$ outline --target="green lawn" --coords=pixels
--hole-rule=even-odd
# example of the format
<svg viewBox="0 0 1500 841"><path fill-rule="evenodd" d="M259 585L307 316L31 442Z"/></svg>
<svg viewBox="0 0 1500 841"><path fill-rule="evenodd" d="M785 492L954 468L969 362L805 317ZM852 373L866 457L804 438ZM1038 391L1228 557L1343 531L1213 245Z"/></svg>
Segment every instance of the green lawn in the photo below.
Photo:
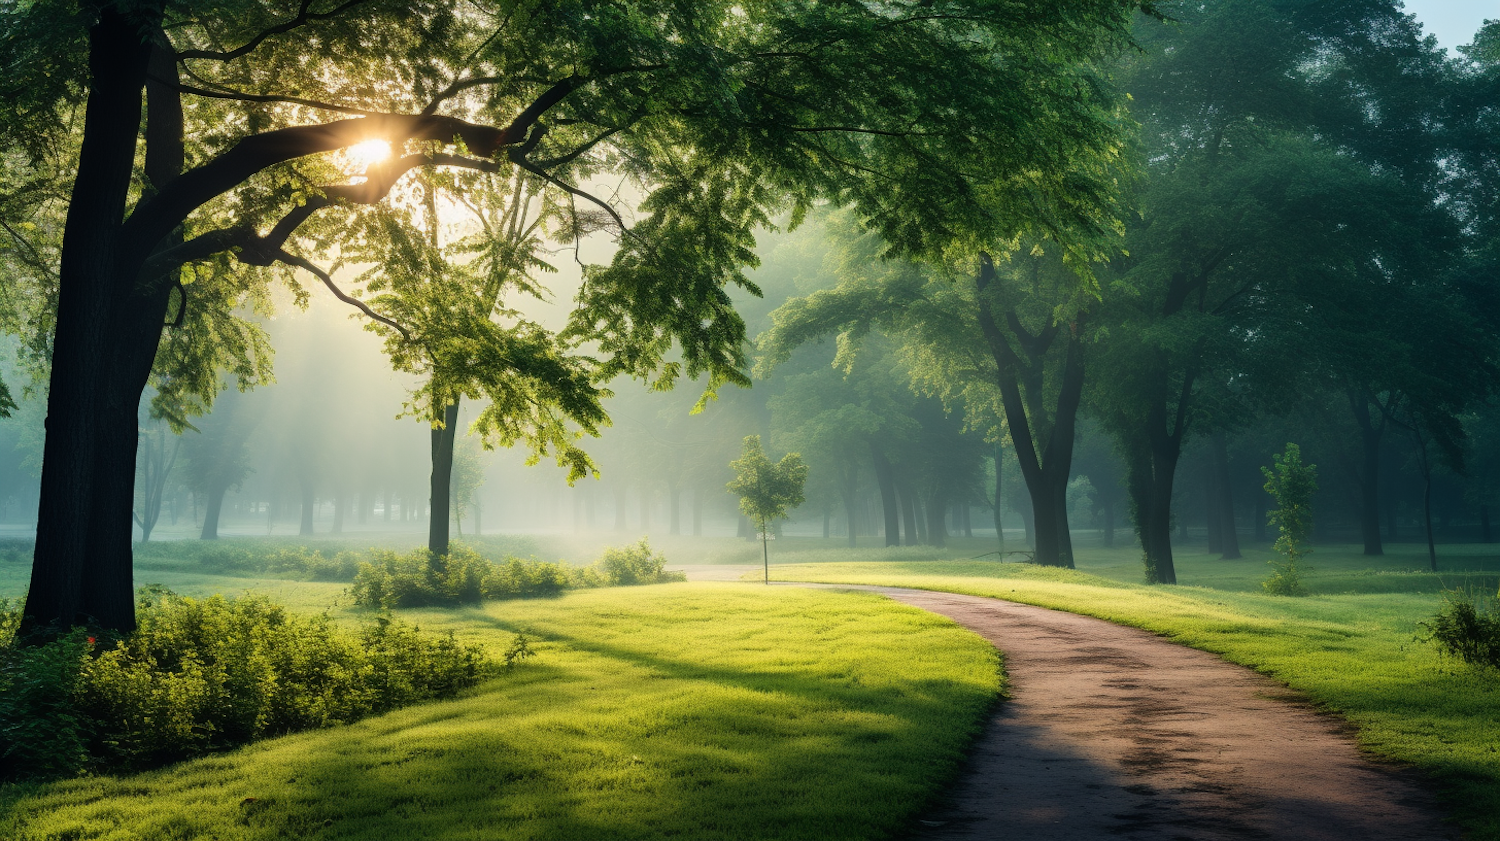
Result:
<svg viewBox="0 0 1500 841"><path fill-rule="evenodd" d="M946 620L872 596L734 585L676 584L570 593L559 599L500 602L462 611L402 611L402 617L485 644L497 657L518 629L530 629L541 641L536 658L453 701L427 704L346 726L270 740L243 749L133 776L89 778L0 791L0 837L17 841L105 839L510 839L760 838L867 839L899 835L952 773L1000 689L998 657L986 643ZM254 586L302 609L321 609L337 598L343 585L242 580L167 572L139 576L190 594ZM13 576L0 584L13 594Z"/></svg>
<svg viewBox="0 0 1500 841"><path fill-rule="evenodd" d="M1263 549L1246 561L1223 562L1194 551L1179 555L1179 576L1186 586L1141 586L1138 555L1128 550L1087 549L1080 553L1079 572L1024 565L946 559L808 563L771 567L774 580L894 585L997 597L1081 613L1147 629L1269 674L1357 725L1360 743L1372 753L1415 765L1430 774L1460 822L1476 839L1500 838L1500 675L1442 659L1432 646L1419 641L1420 625L1438 610L1442 588L1465 584L1493 589L1498 565L1489 547L1443 547L1443 563L1456 571L1435 576L1421 571L1426 554L1399 552L1383 559L1364 558L1351 549L1324 548L1311 557L1314 572L1307 581L1314 594L1296 599L1258 593L1258 581L1268 573Z"/></svg>

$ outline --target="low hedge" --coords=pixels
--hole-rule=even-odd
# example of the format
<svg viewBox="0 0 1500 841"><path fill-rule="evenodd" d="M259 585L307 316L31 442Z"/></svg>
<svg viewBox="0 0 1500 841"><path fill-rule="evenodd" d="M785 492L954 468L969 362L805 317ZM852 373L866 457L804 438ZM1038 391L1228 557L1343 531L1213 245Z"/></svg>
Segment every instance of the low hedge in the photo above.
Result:
<svg viewBox="0 0 1500 841"><path fill-rule="evenodd" d="M435 557L425 549L409 553L376 552L373 561L360 564L350 591L356 604L385 609L422 606L472 604L482 601L559 595L563 590L684 581L685 575L664 570L665 558L653 552L645 539L628 547L607 549L591 567L576 567L560 562L547 562L510 556L497 564L464 547L455 548L449 555Z"/></svg>

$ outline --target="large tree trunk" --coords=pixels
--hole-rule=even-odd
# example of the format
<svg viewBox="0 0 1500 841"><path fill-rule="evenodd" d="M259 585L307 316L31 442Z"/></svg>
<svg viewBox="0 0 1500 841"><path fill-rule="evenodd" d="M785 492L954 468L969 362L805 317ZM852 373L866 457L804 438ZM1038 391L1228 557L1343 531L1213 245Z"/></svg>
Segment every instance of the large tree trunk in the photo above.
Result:
<svg viewBox="0 0 1500 841"><path fill-rule="evenodd" d="M1067 514L1066 495L1084 379L1082 331L1083 313L1067 326L1053 320L1036 335L1027 331L1014 311L1005 313L1006 329L1021 350L1014 348L993 314L987 290L997 277L991 256L982 253L980 271L976 279L980 326L995 362L1005 417L1031 501L1034 515L1035 559L1039 564L1072 568L1074 564ZM1064 343L1062 364L1055 391L1046 383L1048 351L1060 337Z"/></svg>
<svg viewBox="0 0 1500 841"><path fill-rule="evenodd" d="M900 538L897 509L897 501L893 467L878 445L872 442L871 447L874 470L880 491L885 529L884 546L899 546Z"/></svg>
<svg viewBox="0 0 1500 841"><path fill-rule="evenodd" d="M442 565L439 559L447 557L450 550L451 487L454 445L460 402L456 399L443 408L442 429L435 428L430 431L431 449L431 460L429 532L428 548L435 564Z"/></svg>
<svg viewBox="0 0 1500 841"><path fill-rule="evenodd" d="M130 546L135 450L136 413L146 377L128 381L141 348L132 346L140 330L127 319L137 316L143 302L135 301L136 270L120 257L126 245L118 237L131 187L150 44L140 36L140 24L111 5L101 9L99 21L90 29L89 89L76 177L68 208L61 258L34 562L20 633L24 638L58 632L75 623L88 622L123 633L135 628ZM160 338L162 309L151 316L156 340Z"/></svg>

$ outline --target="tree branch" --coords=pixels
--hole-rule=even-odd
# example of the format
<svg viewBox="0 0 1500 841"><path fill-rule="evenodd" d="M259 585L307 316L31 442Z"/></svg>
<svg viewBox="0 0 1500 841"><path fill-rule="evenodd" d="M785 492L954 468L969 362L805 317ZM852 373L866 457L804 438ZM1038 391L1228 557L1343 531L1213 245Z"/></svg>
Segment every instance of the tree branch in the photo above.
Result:
<svg viewBox="0 0 1500 841"><path fill-rule="evenodd" d="M175 89L179 92L202 97L238 101L264 103L279 103L299 105L319 110L324 110L358 116L373 116L381 113L372 111L291 96L252 94L225 88L217 90L179 83L175 83ZM152 76L152 80L164 84L174 84Z"/></svg>
<svg viewBox="0 0 1500 841"><path fill-rule="evenodd" d="M309 261L279 248L275 251L276 260L303 269L317 276L338 299L358 309L368 317L394 329L409 341L412 337L404 327L395 321L377 313L361 300L345 293L336 285L328 273Z"/></svg>
<svg viewBox="0 0 1500 841"><path fill-rule="evenodd" d="M291 31L313 21L330 19L368 0L348 0L330 11L322 13L313 13L309 11L313 0L302 0L297 17L271 27L259 33L240 47L227 51L195 50L177 51L176 56L178 61L194 59L229 61L243 56L253 51L269 37Z"/></svg>

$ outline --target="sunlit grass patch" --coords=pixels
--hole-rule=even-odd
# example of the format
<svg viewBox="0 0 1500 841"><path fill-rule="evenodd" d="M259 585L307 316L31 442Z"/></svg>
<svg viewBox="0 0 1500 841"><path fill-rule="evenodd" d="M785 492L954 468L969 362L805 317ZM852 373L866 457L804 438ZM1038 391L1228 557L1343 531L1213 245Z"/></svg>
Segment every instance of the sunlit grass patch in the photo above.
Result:
<svg viewBox="0 0 1500 841"><path fill-rule="evenodd" d="M1411 592L1315 594L1296 599L1200 586L1152 587L1113 581L1090 572L987 562L914 562L799 565L772 571L780 580L891 585L997 597L1095 616L1153 631L1268 674L1357 725L1361 745L1373 753L1413 764L1432 775L1456 815L1475 838L1500 839L1500 697L1500 673L1474 669L1439 656L1434 646L1420 642L1421 622L1430 620L1440 607L1440 597L1428 587L1430 573L1405 576Z"/></svg>
<svg viewBox="0 0 1500 841"><path fill-rule="evenodd" d="M578 593L547 601L494 603L462 611L404 611L399 615L429 630L450 630L497 653L523 627L538 635L538 657L454 701L423 705L351 725L264 742L249 748L137 776L85 779L0 794L0 836L9 839L312 839L879 838L897 832L953 772L999 688L996 654L985 642L939 617L871 596L771 588L680 584Z"/></svg>

